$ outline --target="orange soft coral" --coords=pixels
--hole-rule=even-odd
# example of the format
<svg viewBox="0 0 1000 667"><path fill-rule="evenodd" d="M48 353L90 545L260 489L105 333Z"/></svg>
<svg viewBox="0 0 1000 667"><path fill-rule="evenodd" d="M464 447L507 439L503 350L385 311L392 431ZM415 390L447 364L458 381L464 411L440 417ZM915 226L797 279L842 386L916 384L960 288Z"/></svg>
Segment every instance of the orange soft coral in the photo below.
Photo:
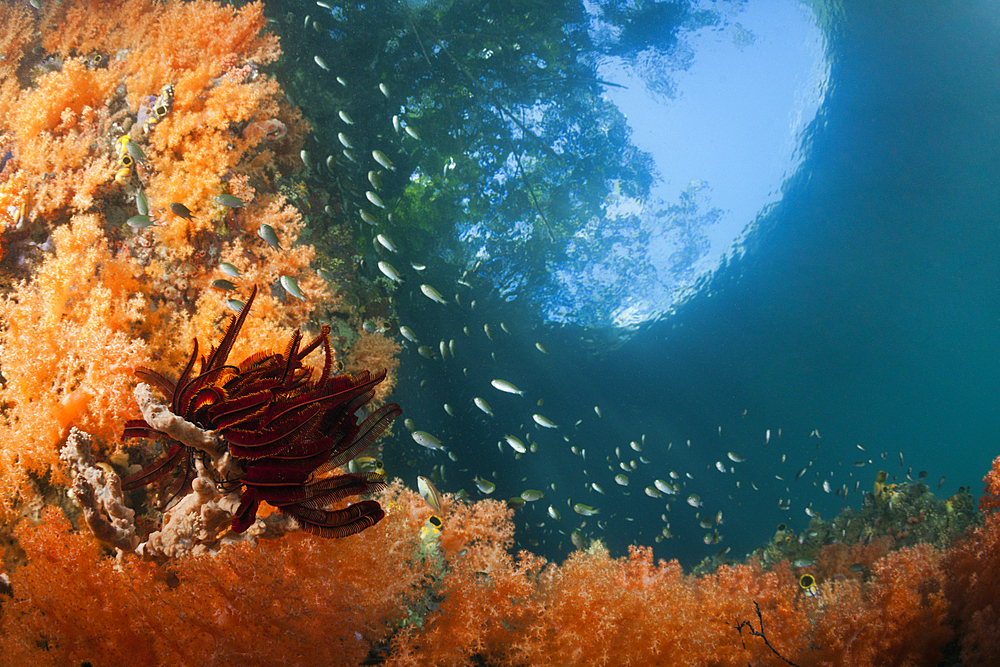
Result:
<svg viewBox="0 0 1000 667"><path fill-rule="evenodd" d="M71 224L52 233L56 255L39 269L32 283L19 285L13 295L0 304L0 317L4 323L0 360L6 380L0 399L7 407L0 429L0 510L9 511L12 497L23 488L29 474L42 475L58 463L57 446L71 420L105 439L121 432L122 422L134 412L130 376L136 366L148 360L146 344L132 335L141 320L145 300L137 292L134 265L126 261L113 262L103 235L100 216L89 214L75 217Z"/></svg>
<svg viewBox="0 0 1000 667"><path fill-rule="evenodd" d="M0 129L14 133L22 172L28 177L32 198L28 212L33 220L43 216L50 220L63 212L88 211L105 185L111 188L116 169L112 144L131 123L121 110L127 100L129 113L135 113L141 101L171 83L176 91L171 111L155 126L146 149L148 159L141 168L153 210L166 211L170 203L183 202L196 214L191 221L167 216L169 224L160 235L166 244L182 238L187 246L192 234L214 230L211 196L221 191L222 178L244 166L274 168L272 152L269 166L257 162L259 140L246 140L240 130L246 122L267 120L281 115L292 130L282 150L297 155L305 128L297 113L284 104L274 79L257 71L280 54L277 38L264 31L263 3L252 3L238 10L206 0L161 3L144 0L110 3L93 0L69 0L63 3L47 3L37 26L46 52L59 55L44 63L47 69L14 99L18 83L12 75L3 77L0 102L8 112L0 116ZM24 44L1 32L0 41L10 43L13 61ZM4 10L16 26L31 18L20 10ZM143 130L135 127L132 136L138 142ZM24 34L33 33L31 26L22 26Z"/></svg>
<svg viewBox="0 0 1000 667"><path fill-rule="evenodd" d="M269 186L277 172L275 144L281 143L280 154L297 153L306 129L298 113L285 102L276 80L258 69L279 55L277 38L264 31L263 5L257 1L238 9L205 0L186 2L70 0L44 4L39 17L19 7L0 7L0 42L12 49L0 66L0 106L12 87L17 98L0 117L0 156L12 151L0 183L0 222L23 225L0 240L33 274L3 305L4 339L0 359L8 382L0 397L7 404L0 447L0 510L10 510L33 476L45 474L56 461L57 441L73 422L92 432L102 453L109 454L124 418L136 416L128 394L134 366L156 359L165 369L184 362L179 356L193 338L215 339L228 296L211 287L219 261L231 261L245 273L233 296L246 295L250 284L271 285L246 329L263 345L280 350L290 331L306 323L313 310L336 304L326 284L309 269L316 253L311 245L296 242L304 226L301 215ZM134 126L139 100L158 93L167 82L175 87L172 108L154 126ZM249 121L281 117L290 130L281 142L243 139L242 127ZM125 225L141 195L148 199L151 215L164 221L139 233ZM30 67L10 70L37 32L42 48ZM307 299L303 302L283 294L278 286L281 275L295 279ZM264 222L277 230L282 249L269 248L255 233ZM211 199L228 189L247 203L240 209L223 208ZM183 202L195 213L190 221L169 213L171 203ZM127 137L133 142L127 152L118 141ZM137 164L123 167L126 152Z"/></svg>
<svg viewBox="0 0 1000 667"><path fill-rule="evenodd" d="M292 331L307 321L313 309L324 306L331 307L338 303L325 282L309 268L316 255L314 246L296 243L304 225L301 216L282 196L262 195L259 202L247 207L231 220L242 232L220 246L218 261L232 263L243 276L235 281L239 288L232 296L245 299L251 285L270 286L257 295L257 304L244 326L250 335L238 340L233 351L236 356L249 354L258 348L278 350L282 348ZM183 350L171 349L171 340L214 339L220 335L220 323L232 312L225 304L226 297L211 286L214 280L227 277L211 267L199 267L180 260L169 247L164 247L146 268L146 274L158 285L178 284L177 265L189 267L182 286L197 295L191 314L184 311L176 313L168 327L149 331L154 347L169 350L157 360L164 369L184 363ZM256 229L261 224L268 224L275 229L283 250L272 249L256 236ZM280 286L281 275L294 278L307 300L301 301L287 294ZM174 244L191 252L195 248L178 239Z"/></svg>
<svg viewBox="0 0 1000 667"><path fill-rule="evenodd" d="M1000 560L1000 513L993 511L984 516L984 525L974 528L971 533L959 539L944 557L942 568L950 574L946 586L947 597L952 602L952 616L956 621L962 644L962 663L971 667L984 667L1000 664L1000 575L1000 568L996 568Z"/></svg>
<svg viewBox="0 0 1000 667"><path fill-rule="evenodd" d="M626 558L611 558L599 542L558 566L524 553L516 559L509 554L513 532L510 509L495 500L467 504L445 494L442 533L425 530L431 509L397 482L377 498L389 510L384 521L358 535L335 542L303 536L224 549L216 556L181 559L164 572L131 556L114 561L104 556L89 537L72 531L59 511L48 509L44 526L17 528L28 562L10 575L15 598L5 603L0 623L0 649L17 664L124 664L229 663L251 654L258 664L359 664L372 647L391 638L390 665L466 665L477 661L498 665L623 665L628 664L785 665L760 638L737 630L743 620L760 629L753 602L759 603L768 643L797 665L853 667L936 664L953 633L945 621L948 604L941 588L945 568L955 573L953 604L964 606L965 664L993 665L997 656L994 576L988 576L984 563L996 561L1000 527L991 516L986 528L942 561L934 547L923 545L891 553L873 563L871 580L838 578L820 583L818 597L803 596L787 561L767 573L752 565L727 566L703 578L684 574L676 561L655 563L649 548L633 547Z"/></svg>
<svg viewBox="0 0 1000 667"><path fill-rule="evenodd" d="M870 582L842 579L820 584L819 611L811 640L812 648L801 654L804 664L857 666L910 665L937 665L941 658L941 650L954 635L946 621L948 606L942 587L944 576L939 553L930 545L922 544L888 554L873 565L874 579Z"/></svg>
<svg viewBox="0 0 1000 667"><path fill-rule="evenodd" d="M335 541L303 535L227 549L215 556L194 557L172 562L168 571L132 556L117 560L106 557L91 537L74 531L58 509L45 511L45 523L35 528L22 523L16 531L28 562L10 575L15 598L4 601L0 623L0 646L7 665L74 665L86 660L95 665L255 664L260 665L359 665L375 642L385 639L427 572L415 558L419 534L406 519L407 511L397 511L366 533ZM416 506L420 498L396 485L379 498L389 507Z"/></svg>
<svg viewBox="0 0 1000 667"><path fill-rule="evenodd" d="M118 83L120 75L110 69L90 69L78 58L65 60L61 70L47 73L38 78L37 87L25 89L5 123L13 136L17 149L19 170L28 177L31 192L28 211L32 219L69 209L80 212L87 211L100 188L113 177L114 163L105 149L104 137L111 123L104 108Z"/></svg>
<svg viewBox="0 0 1000 667"><path fill-rule="evenodd" d="M445 575L434 590L431 605L434 609L422 622L410 624L394 638L391 665L432 665L439 667L468 665L475 655L499 655L515 636L515 628L522 628L526 623L524 601L534 592L530 575L539 569L542 561L524 552L517 561L507 552L513 541L513 526L510 509L503 502L489 500L467 505L446 494L439 549ZM423 516L431 515L430 509L424 509Z"/></svg>
<svg viewBox="0 0 1000 667"><path fill-rule="evenodd" d="M649 548L631 548L629 558L611 559L602 545L595 543L589 551L577 551L560 567L550 566L539 576L538 617L532 620L530 613L522 635L513 644L514 662L542 665L576 664L583 665L631 665L688 663L695 647L716 640L711 631L695 617L698 607L695 578L684 576L677 561L654 563Z"/></svg>
<svg viewBox="0 0 1000 667"><path fill-rule="evenodd" d="M991 469L984 478L984 492L979 501L979 510L984 513L993 512L1000 507L1000 455L993 460Z"/></svg>
<svg viewBox="0 0 1000 667"><path fill-rule="evenodd" d="M363 333L352 345L346 363L346 369L351 372L366 368L387 368L387 374L386 379L378 389L374 398L374 404L379 405L384 403L395 387L397 373L399 366L398 356L402 347L393 339L380 333Z"/></svg>

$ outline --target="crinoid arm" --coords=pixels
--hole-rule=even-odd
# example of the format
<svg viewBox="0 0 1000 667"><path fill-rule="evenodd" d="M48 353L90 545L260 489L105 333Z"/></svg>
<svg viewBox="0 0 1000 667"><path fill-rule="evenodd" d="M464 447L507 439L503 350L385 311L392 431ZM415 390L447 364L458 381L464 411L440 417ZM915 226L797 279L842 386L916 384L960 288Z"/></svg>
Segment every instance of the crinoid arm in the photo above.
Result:
<svg viewBox="0 0 1000 667"><path fill-rule="evenodd" d="M185 447L181 443L174 441L166 453L145 467L122 480L122 487L123 491L129 491L154 482L166 474L180 462L185 452Z"/></svg>
<svg viewBox="0 0 1000 667"><path fill-rule="evenodd" d="M293 516L305 531L322 537L333 538L341 538L359 533L379 522L386 514L377 501L367 500L362 500L343 509L337 510L328 510L310 509L295 505L278 508L284 513Z"/></svg>
<svg viewBox="0 0 1000 667"><path fill-rule="evenodd" d="M391 423L397 417L403 412L397 404L387 404L369 415L356 431L351 438L344 440L348 445L339 451L334 450L329 460L319 467L316 472L320 473L344 465L358 456L371 446Z"/></svg>
<svg viewBox="0 0 1000 667"><path fill-rule="evenodd" d="M286 514L297 516L300 510L316 510L329 511L332 506L348 497L379 492L386 488L385 478L381 474L372 472L343 474L295 483L277 483L278 477L265 473L261 475L251 475L251 481L241 480L247 487L239 508L233 518L233 532L241 533L254 523L256 510L259 502L264 501Z"/></svg>

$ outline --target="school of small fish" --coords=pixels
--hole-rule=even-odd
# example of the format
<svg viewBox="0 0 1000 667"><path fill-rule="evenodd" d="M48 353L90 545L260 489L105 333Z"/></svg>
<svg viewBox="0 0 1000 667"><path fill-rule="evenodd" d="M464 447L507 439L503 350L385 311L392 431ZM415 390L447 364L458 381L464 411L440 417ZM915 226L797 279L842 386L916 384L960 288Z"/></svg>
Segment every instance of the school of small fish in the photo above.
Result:
<svg viewBox="0 0 1000 667"><path fill-rule="evenodd" d="M719 425L717 442L647 442L646 434L621 438L620 444L597 443L587 436L589 427L621 417L612 405L579 406L579 411L550 410L526 383L527 377L514 368L483 384L478 395L454 396L441 405L447 417L480 419L494 434L499 453L514 460L504 470L487 472L459 462L455 453L433 431L443 434L443 423L418 429L411 418L403 421L414 443L428 452L419 461L433 464L433 473L416 477L418 492L436 513L443 513L443 496L434 483L450 486L446 466L456 467L483 497L502 490L527 534L558 541L559 548L585 548L590 540L643 512L652 504L662 520L651 538L657 543L698 530L707 546L722 542L723 510L710 508L714 498L751 506L766 499L754 500L764 469L785 487L777 508L792 513L793 497L804 503L812 487L846 502L848 496L870 488L869 471L838 473L834 470L820 471L813 443L824 443L818 428L790 439L780 428L764 429L756 442L726 437ZM405 163L392 145L369 147L370 161L361 154L354 117L344 108L336 115L343 124L336 134L340 154L367 170L367 183L358 189L351 219L360 219L378 257L373 266L399 299L426 304L425 308L456 309L468 323L460 325L463 336L435 329L426 322L404 323L397 328L400 338L428 364L447 364L448 371L465 375L483 361L470 356L488 346L492 365L499 365L502 345L519 345L545 356L546 364L558 363L560 350L541 340L536 332L515 332L504 322L477 311L475 268L454 279L454 294L439 276L420 277L429 265L407 255L407 237L390 238L389 230L397 204L383 188L391 179L405 177L390 155ZM572 484L552 482L542 489L520 488L529 478L515 474L517 460L559 447L573 455L576 468L560 470L559 480L576 479ZM393 128L392 139L402 147L426 140L384 81L376 86L388 109L385 123ZM691 448L710 453L712 461L701 470L684 469ZM273 249L282 249L276 230L263 223L256 233ZM282 275L278 281L290 298L305 299L294 277ZM305 150L301 156L308 169L334 168L339 159L333 155L313 163ZM142 209L128 223L137 229L155 223ZM317 76L332 77L331 66L316 54ZM853 467L877 466L862 444L856 446L864 454ZM229 278L241 277L236 266L224 263L218 267ZM221 207L242 206L241 200L216 198ZM228 292L232 282L221 278L215 288ZM809 519L818 515L810 502L802 508ZM474 497L463 488L454 492L460 500ZM456 340L474 339L474 345L459 345ZM347 88L347 80L336 76L336 83ZM230 307L236 310L243 305L233 298ZM538 546L540 540L531 537L527 545ZM756 480L741 470L755 470Z"/></svg>

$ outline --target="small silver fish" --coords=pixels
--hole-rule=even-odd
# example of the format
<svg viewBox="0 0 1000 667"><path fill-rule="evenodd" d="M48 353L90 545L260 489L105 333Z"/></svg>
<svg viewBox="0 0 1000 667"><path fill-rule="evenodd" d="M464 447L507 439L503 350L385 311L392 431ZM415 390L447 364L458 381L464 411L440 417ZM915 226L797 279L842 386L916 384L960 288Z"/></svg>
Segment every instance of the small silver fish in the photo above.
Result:
<svg viewBox="0 0 1000 667"><path fill-rule="evenodd" d="M315 55L314 60L316 64L326 71L330 71L330 69L323 58L319 55Z"/></svg>
<svg viewBox="0 0 1000 667"><path fill-rule="evenodd" d="M235 278L241 278L242 276L237 267L229 262L220 262L219 268L222 272L230 277Z"/></svg>
<svg viewBox="0 0 1000 667"><path fill-rule="evenodd" d="M305 300L305 297L294 278L285 275L281 275L279 281L281 285L289 295L300 300Z"/></svg>
<svg viewBox="0 0 1000 667"><path fill-rule="evenodd" d="M410 327L404 325L399 327L400 333L408 340L415 343L419 342L418 338L415 333Z"/></svg>
<svg viewBox="0 0 1000 667"><path fill-rule="evenodd" d="M538 414L533 414L532 417L535 422L539 425L545 428L554 429L559 427L556 424L547 418L542 415Z"/></svg>
<svg viewBox="0 0 1000 667"><path fill-rule="evenodd" d="M420 289L423 294L431 300L444 305L448 303L437 290L428 284L421 284Z"/></svg>
<svg viewBox="0 0 1000 667"><path fill-rule="evenodd" d="M379 150L372 150L372 156L375 161L383 167L391 170L395 170L395 167L392 162L385 154L385 153Z"/></svg>
<svg viewBox="0 0 1000 667"><path fill-rule="evenodd" d="M477 408L489 416L494 418L494 414L489 405L485 400L479 397L475 397L473 401Z"/></svg>
<svg viewBox="0 0 1000 667"><path fill-rule="evenodd" d="M509 435L505 435L505 439L509 446L517 452L521 454L525 453L527 449L524 444L520 439L513 435L507 434Z"/></svg>
<svg viewBox="0 0 1000 667"><path fill-rule="evenodd" d="M214 201L221 206L229 208L240 208L245 206L246 202L238 197L230 194L221 194L214 197Z"/></svg>
<svg viewBox="0 0 1000 667"><path fill-rule="evenodd" d="M498 390L504 392L523 396L525 392L524 392L508 381L499 379L491 379L491 385Z"/></svg>
<svg viewBox="0 0 1000 667"><path fill-rule="evenodd" d="M347 124L351 125L355 124L353 120L345 111L341 110L337 112L341 120Z"/></svg>
<svg viewBox="0 0 1000 667"><path fill-rule="evenodd" d="M139 189L136 193L135 198L138 215L148 215L149 211L148 200L143 190Z"/></svg>
<svg viewBox="0 0 1000 667"><path fill-rule="evenodd" d="M403 281L402 277L392 265L384 261L380 261L376 264L381 272L392 281L399 283Z"/></svg>
<svg viewBox="0 0 1000 667"><path fill-rule="evenodd" d="M418 430L411 433L412 438L420 445L431 450L442 450L444 448L440 440L428 432L422 430Z"/></svg>
<svg viewBox="0 0 1000 667"><path fill-rule="evenodd" d="M390 238L385 235L380 233L376 237L377 242L392 253L398 253L398 249L394 243Z"/></svg>
<svg viewBox="0 0 1000 667"><path fill-rule="evenodd" d="M129 227L138 231L139 230L145 229L156 224L156 222L150 215L143 215L135 215L129 218L126 222Z"/></svg>
<svg viewBox="0 0 1000 667"><path fill-rule="evenodd" d="M378 194L370 190L365 192L366 198L373 204L379 208L385 209L386 207L381 199Z"/></svg>
<svg viewBox="0 0 1000 667"><path fill-rule="evenodd" d="M274 228L264 222L258 229L257 234L263 240L273 249L282 250L278 238Z"/></svg>

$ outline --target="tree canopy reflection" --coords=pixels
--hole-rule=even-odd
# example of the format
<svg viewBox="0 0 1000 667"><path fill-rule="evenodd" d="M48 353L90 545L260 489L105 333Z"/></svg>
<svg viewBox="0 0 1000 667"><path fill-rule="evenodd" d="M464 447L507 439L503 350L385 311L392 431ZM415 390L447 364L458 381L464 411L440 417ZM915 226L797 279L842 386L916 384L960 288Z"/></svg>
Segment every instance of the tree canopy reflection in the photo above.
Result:
<svg viewBox="0 0 1000 667"><path fill-rule="evenodd" d="M638 280L653 274L645 258L624 250L648 239L652 225L689 225L694 218L639 210L657 176L652 157L634 146L626 117L601 94L614 81L602 81L597 73L601 58L657 54L659 71L648 82L669 94L671 69L689 66L690 54L683 44L683 33L719 20L716 14L693 11L687 3L608 2L594 7L583 3L504 0L399 3L379 0L369 3L330 3L331 11L315 7L314 26L301 23L301 9L285 14L283 45L293 64L295 99L316 123L316 139L336 157L332 176L345 202L339 214L353 223L365 201L366 174L374 165L368 157L375 148L391 156L397 170L382 173L382 195L395 225L404 227L410 248L425 258L441 257L461 267L484 270L509 298L528 296L521 287L533 284L529 299L558 299L566 283L557 277L579 269L585 281L602 279L586 266L596 257L612 264L599 270ZM419 133L419 141L393 129L394 114ZM350 136L354 161L340 154L339 130ZM336 109L346 109L355 123L348 128L337 120ZM697 255L702 246L689 240L681 244L685 253ZM330 66L326 73L311 63L317 54ZM631 212L610 216L607 210L617 208ZM379 91L378 84L388 86L388 98Z"/></svg>

